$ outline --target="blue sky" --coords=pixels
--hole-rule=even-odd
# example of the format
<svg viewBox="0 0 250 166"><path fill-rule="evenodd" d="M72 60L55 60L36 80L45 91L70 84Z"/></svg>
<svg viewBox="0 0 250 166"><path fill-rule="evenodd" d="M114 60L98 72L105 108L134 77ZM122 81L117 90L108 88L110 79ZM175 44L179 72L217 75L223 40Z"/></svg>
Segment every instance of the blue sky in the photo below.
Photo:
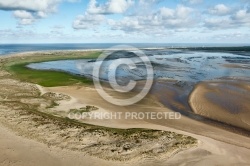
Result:
<svg viewBox="0 0 250 166"><path fill-rule="evenodd" d="M0 43L104 43L108 42L119 43L216 43L250 43L250 0L20 0L0 0L0 16L1 20L0 29Z"/></svg>

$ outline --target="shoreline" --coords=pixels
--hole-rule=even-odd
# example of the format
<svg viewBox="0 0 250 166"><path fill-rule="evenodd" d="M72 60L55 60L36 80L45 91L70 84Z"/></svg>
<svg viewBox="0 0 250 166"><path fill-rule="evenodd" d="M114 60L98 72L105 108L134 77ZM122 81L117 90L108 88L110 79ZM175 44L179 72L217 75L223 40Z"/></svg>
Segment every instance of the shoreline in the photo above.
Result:
<svg viewBox="0 0 250 166"><path fill-rule="evenodd" d="M250 145L244 145L243 140L249 140L247 136L231 132L234 130L226 130L221 127L204 123L204 121L198 121L182 115L182 118L179 120L154 120L147 120L149 119L141 120L102 120L104 121L96 120L84 120L82 122L96 125L100 125L108 127L115 127L120 126L120 128L124 128L126 125L133 124L138 124L143 123L149 127L147 124L163 126L172 128L176 129L176 131L180 132L192 133L196 135L200 135L229 143L240 146L250 149ZM81 94L86 94L87 96L91 96L96 99L98 98L98 94L94 88L84 87L79 88L75 86L65 86L61 87L57 87L45 88L49 91L53 91L53 92L65 94L74 98L78 99L78 103L86 103L90 105L94 105L103 109L111 112L115 112L118 110L124 112L132 110L138 112L146 112L152 110L162 112L175 112L165 107L160 103L154 103L153 106L150 100L154 99L149 97L148 97L140 103L132 107L126 107L122 108L122 109L118 106L111 105L102 99L94 100L90 100ZM233 139L230 138L236 136L242 139L243 142L238 143ZM226 139L216 135L217 131L219 133L223 133L227 135ZM197 125L207 130L205 131L199 129L195 129L196 124ZM216 132L213 134L206 134L210 132ZM185 124L190 124L190 126L185 126ZM192 129L189 128L192 126Z"/></svg>
<svg viewBox="0 0 250 166"><path fill-rule="evenodd" d="M174 155L167 159L157 162L164 164L174 165L179 164L185 159L189 161L196 161L196 165L201 161L205 164L211 162L215 164L219 159L222 164L224 163L228 165L236 163L250 163L250 160L247 156L248 152L250 152L250 145L248 144L249 138L233 133L199 122L197 122L187 117L182 117L181 121L153 121L149 120L135 121L104 121L100 122L96 121L89 121L88 123L102 126L111 127L122 128L130 126L132 128L136 127L140 128L141 127L145 128L176 132L177 133L187 135L195 138L199 140L199 146L180 152ZM44 93L49 91L67 95L72 97L77 100L80 104L87 105L94 105L108 111L114 112L121 108L111 105L99 97L93 88L87 86L83 87L75 86L66 86L62 87L53 87L48 88L40 87L39 90ZM127 111L133 110L142 111L148 111L152 110L161 111L167 111L171 112L172 110L164 107L159 103L155 102L154 99L150 97L139 103L134 107L130 107L122 108L122 110ZM221 140L226 138L228 139L227 143L217 140ZM246 148L241 147L234 143L237 143L237 141ZM132 165L146 165L146 163L139 164L136 162ZM76 162L83 161L79 157ZM213 134L211 139L207 136ZM106 163L114 163L111 161L106 161ZM238 154L236 156L235 151L237 149ZM195 158L201 158L197 162ZM59 151L57 156L62 155ZM67 105L68 100L63 103ZM197 155L200 151L202 155ZM217 137L216 141L213 137ZM48 149L44 147L40 149L43 149ZM102 162L105 160L101 160L98 162ZM72 152L68 152L69 154L74 153ZM226 159L230 157L229 161ZM238 157L241 156L241 159ZM226 151L226 157L225 154Z"/></svg>
<svg viewBox="0 0 250 166"><path fill-rule="evenodd" d="M250 105L245 101L248 101L250 97L247 93L250 89L247 87L250 87L249 82L237 82L239 81L226 82L223 80L219 81L202 82L197 85L196 86L193 91L190 95L189 100L190 105L192 109L196 114L213 119L213 120L218 121L222 123L226 123L227 125L235 127L235 129L239 128L247 132L247 136L249 137L250 129L250 122L246 122L249 116L247 110L250 110ZM215 102L219 100L221 102Z"/></svg>
<svg viewBox="0 0 250 166"><path fill-rule="evenodd" d="M68 140L64 140L60 134L57 128L66 127L62 124L56 124L57 119L59 120L63 118L58 119L57 116L50 114L55 118L52 123L51 120L47 120L43 115L49 115L40 111L47 110L55 107L53 103L58 100L63 100L65 95L59 95L59 99L54 98L53 96L47 95L47 97L43 97L47 92L40 86L36 86L33 84L16 81L10 74L7 79L4 74L9 74L7 73L2 73L0 83L1 85L0 96L7 95L8 97L2 100L1 98L0 112L1 116L0 115L1 122L5 124L21 135L40 142L62 148L67 144L65 148L71 150L77 150L78 148L84 150L84 155L88 154L102 158L107 159L111 157L117 158L117 154L122 160L132 159L135 154L136 158L135 162L139 162L141 157L146 158L150 157L151 155L156 156L164 154L163 158L169 158L172 153L177 153L174 151L181 151L196 143L194 142L187 142L194 139L185 136L170 132L157 130L145 130L143 126L142 129L124 129L101 127L102 126L85 125L82 123L83 127L86 131L87 137L82 139L89 139L89 143L83 140L75 143L70 141L76 141L74 137ZM74 132L78 139L77 135L81 135L81 128L71 126L71 121L65 132L66 136L70 133ZM159 146L157 142L161 142L165 140L165 133L168 139L173 140L176 144L171 145L171 141L169 144L163 143ZM140 141L136 143L129 139L131 137L126 137L127 134L131 134L138 138ZM97 154L95 148L106 148L108 152ZM128 153L126 148L118 146L112 147L120 143L123 146L128 146L125 144L129 144L131 151ZM97 138L95 135L97 131L97 134L104 132L105 136L101 137L101 140L94 140ZM112 149L122 149L115 155ZM168 147L165 147L170 145L171 149L167 150L160 150ZM91 145L91 141L97 141L95 146ZM12 91L16 91L13 96L8 93ZM82 141L86 148L82 149L81 144ZM150 145L155 144L156 147L146 146L147 144ZM37 127L44 130L37 132ZM25 112L26 109L32 109L30 112ZM88 96L89 100L93 100L92 96ZM142 157L140 153L144 154L144 150L146 156ZM144 136L151 138L152 139L145 139ZM32 110L38 109L36 112L32 111ZM113 136L115 132L119 133ZM19 98L15 98L17 94ZM72 107L72 103L68 104ZM78 125L81 123L76 123L74 124ZM98 142L102 140L104 143ZM105 141L109 145L105 145ZM19 109L23 110L20 113ZM7 119L2 117L7 116ZM53 136L54 133L58 136ZM68 100L66 96L66 103ZM49 132L53 132L50 135ZM153 135L149 134L152 132ZM17 126L13 124L18 124Z"/></svg>
<svg viewBox="0 0 250 166"><path fill-rule="evenodd" d="M219 46L207 46L203 47L199 46L198 47L190 46L179 46L174 47L170 46L162 47L137 47L138 49L147 50L163 50L161 49L172 50L191 51L212 52L225 52L240 55L244 55L249 56L250 54L244 54L247 53L250 51L250 46L248 45L243 45L241 46L223 46L225 47ZM47 50L29 51L25 51L10 53L4 54L0 54L0 57L10 56L25 55L30 54L49 53L49 54L57 52L85 52L110 50L114 50L115 49L103 48L89 48L87 49L69 49L61 50L63 49L53 50ZM114 45L133 45L133 43L128 43L120 44L122 43L115 44L114 42ZM239 50L241 49L246 49L243 51Z"/></svg>

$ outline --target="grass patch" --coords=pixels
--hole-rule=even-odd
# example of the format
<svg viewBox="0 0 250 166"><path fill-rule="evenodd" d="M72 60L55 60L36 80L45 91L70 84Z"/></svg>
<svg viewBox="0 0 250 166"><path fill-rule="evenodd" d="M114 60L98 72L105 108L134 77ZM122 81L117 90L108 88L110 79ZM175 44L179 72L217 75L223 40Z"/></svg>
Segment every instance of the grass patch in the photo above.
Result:
<svg viewBox="0 0 250 166"><path fill-rule="evenodd" d="M238 51L242 52L240 51L250 52L250 46L241 46L243 47L239 46L241 47L193 47L187 48L188 50L197 51L216 51L220 52L231 51Z"/></svg>
<svg viewBox="0 0 250 166"><path fill-rule="evenodd" d="M82 76L74 75L66 72L49 70L37 70L26 67L29 63L35 63L47 61L61 60L65 60L86 59L93 59L97 58L100 54L100 52L94 52L96 53L91 53L84 56L82 56L78 55L74 56L71 55L59 57L61 56L55 56L51 55L50 57L35 57L25 60L10 62L6 67L6 69L16 77L22 81L38 84L45 87L66 86L76 84L93 84L92 80L89 79Z"/></svg>
<svg viewBox="0 0 250 166"><path fill-rule="evenodd" d="M70 109L70 111L68 112L73 113L78 113L89 112L94 111L100 109L94 106L87 105L86 107L83 107L79 109Z"/></svg>
<svg viewBox="0 0 250 166"><path fill-rule="evenodd" d="M15 73L15 74L20 80L33 83L38 84L45 87L64 86L80 83L87 84L91 84L92 82L91 80L84 77L70 74L65 72L45 70L37 70L31 69L25 66L29 63L23 63L21 64L16 64L9 67L10 70Z"/></svg>
<svg viewBox="0 0 250 166"><path fill-rule="evenodd" d="M53 108L57 106L59 106L59 104L54 101L52 101L51 105L45 108Z"/></svg>

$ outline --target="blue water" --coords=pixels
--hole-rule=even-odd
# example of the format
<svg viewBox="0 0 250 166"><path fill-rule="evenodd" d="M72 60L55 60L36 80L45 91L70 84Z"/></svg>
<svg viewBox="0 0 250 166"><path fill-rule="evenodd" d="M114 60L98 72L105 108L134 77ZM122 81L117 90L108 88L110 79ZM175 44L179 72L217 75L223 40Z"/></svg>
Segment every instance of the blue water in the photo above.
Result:
<svg viewBox="0 0 250 166"><path fill-rule="evenodd" d="M2 55L6 55L16 53L25 52L36 51L57 50L74 50L95 49L103 49L111 47L117 45L119 45L119 43L92 43L88 44L87 43L83 44L0 44L0 56ZM136 43L128 44L128 43L125 45L130 45L139 48L161 48L182 47L192 47L213 46L245 46L241 44L208 44L200 43L202 44L196 43L186 43L188 44L182 43L166 43L168 44L160 43Z"/></svg>
<svg viewBox="0 0 250 166"><path fill-rule="evenodd" d="M39 51L60 50L75 50L94 49L103 49L112 46L112 44L0 44L0 55L6 55L16 53L24 52Z"/></svg>
<svg viewBox="0 0 250 166"><path fill-rule="evenodd" d="M152 64L154 72L154 78L161 78L172 79L182 81L186 81L197 82L201 81L218 79L224 77L246 77L250 78L250 57L228 53L224 53L194 52L175 52L164 50L152 50L150 51L144 51L148 56L149 59ZM34 69L45 70L58 70L67 72L75 74L79 74L85 76L92 76L94 66L97 64L95 62L88 60L63 60L59 61L54 61L38 63L32 63L27 66ZM122 66L116 70L116 74L115 77L117 77L118 81L123 82L130 79L137 80L142 80L146 78L147 74L144 66L140 65L141 61L137 59L139 57L129 58L138 65L137 68L131 69L126 65ZM111 69L110 66L112 63L116 63L116 59L103 61L98 63L102 63L102 67L100 71L100 79L107 80ZM239 67L225 67L225 65L236 65Z"/></svg>

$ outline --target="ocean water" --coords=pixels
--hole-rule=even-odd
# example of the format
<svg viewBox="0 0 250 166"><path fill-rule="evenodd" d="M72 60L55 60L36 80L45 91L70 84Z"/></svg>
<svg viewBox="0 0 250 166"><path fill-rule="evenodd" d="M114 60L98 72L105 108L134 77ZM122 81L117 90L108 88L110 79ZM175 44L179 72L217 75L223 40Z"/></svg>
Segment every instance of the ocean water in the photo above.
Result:
<svg viewBox="0 0 250 166"><path fill-rule="evenodd" d="M86 43L84 44L0 44L0 56L16 53L24 52L37 51L62 50L75 50L96 49L104 49L121 44L123 43ZM241 44L219 44L189 43L166 43L168 44L160 43L125 43L125 45L128 45L133 46L139 48L162 48L183 47L189 47L218 46L245 46Z"/></svg>
<svg viewBox="0 0 250 166"><path fill-rule="evenodd" d="M169 44L159 43L152 44L148 43L135 43L129 44L125 44L139 48L160 48L162 49L143 50L149 57L154 69L154 78L165 78L179 80L191 81L195 82L198 81L216 79L216 78L232 76L250 76L250 57L227 53L217 52L219 53L214 53L190 51L183 51L163 49L163 48L182 47L195 47L210 46L208 47L217 46L243 46L239 44L197 44L193 43L189 44L181 43L183 44L167 43ZM78 50L101 49L106 49L123 43L92 43L88 44L84 44L0 44L0 56L6 56L10 54L23 52L36 51L63 50ZM47 62L39 64L32 64L28 67L39 69L44 69L61 70L75 74L79 74L91 77L94 64L95 63L84 60L81 61L69 61ZM127 78L137 80L145 79L145 66L138 66L138 68L133 70L128 69L126 65L120 67L117 71L117 75L121 78ZM107 81L108 69L112 61L105 61L103 64L103 72L101 77ZM230 65L230 64L244 66L240 68L229 68L224 66L224 64Z"/></svg>
<svg viewBox="0 0 250 166"><path fill-rule="evenodd" d="M16 53L24 52L41 51L60 50L76 50L95 49L104 49L109 47L113 45L111 44L0 44L0 55L6 55Z"/></svg>
<svg viewBox="0 0 250 166"><path fill-rule="evenodd" d="M160 78L167 79L171 79L180 81L197 82L201 81L218 79L224 77L246 77L250 78L250 57L230 53L214 52L213 53L209 52L183 51L157 50L143 50L148 57L153 67L155 79ZM38 63L32 63L27 66L34 69L47 70L58 70L80 75L92 77L93 69L96 64L93 60L68 60L54 61ZM118 82L123 83L130 80L144 80L148 76L145 68L139 58L135 56L136 57L129 57L132 63L136 63L136 68L129 68L129 65L122 65L117 68L114 76ZM117 59L110 59L103 61L97 63L102 63L100 74L100 79L104 80L108 80L111 72L111 65L117 63L116 60L120 58L116 56ZM228 66L239 66L237 67L226 67ZM124 62L127 59L123 59Z"/></svg>

